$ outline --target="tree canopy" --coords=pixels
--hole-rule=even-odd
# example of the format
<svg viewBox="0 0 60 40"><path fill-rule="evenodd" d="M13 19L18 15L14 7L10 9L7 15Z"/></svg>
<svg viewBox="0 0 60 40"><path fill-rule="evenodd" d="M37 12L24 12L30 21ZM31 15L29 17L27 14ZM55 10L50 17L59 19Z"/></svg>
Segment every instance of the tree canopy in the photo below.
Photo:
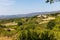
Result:
<svg viewBox="0 0 60 40"><path fill-rule="evenodd" d="M60 1L60 0L46 0L46 3L52 3Z"/></svg>

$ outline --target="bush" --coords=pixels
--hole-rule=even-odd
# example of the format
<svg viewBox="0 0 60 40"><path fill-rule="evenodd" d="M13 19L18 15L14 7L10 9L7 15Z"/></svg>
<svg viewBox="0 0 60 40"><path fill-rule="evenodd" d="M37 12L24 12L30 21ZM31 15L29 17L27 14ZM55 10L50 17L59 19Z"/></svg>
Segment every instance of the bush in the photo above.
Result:
<svg viewBox="0 0 60 40"><path fill-rule="evenodd" d="M21 33L20 37L19 35L19 40L56 40L55 35L54 37L54 33L49 34L49 31L46 31L39 34L37 34L37 32L33 30L23 30Z"/></svg>
<svg viewBox="0 0 60 40"><path fill-rule="evenodd" d="M56 40L55 35L54 37L54 33L49 34L49 31L45 31L45 32L41 34L41 40Z"/></svg>
<svg viewBox="0 0 60 40"><path fill-rule="evenodd" d="M0 25L0 28L6 28L6 26L2 25Z"/></svg>
<svg viewBox="0 0 60 40"><path fill-rule="evenodd" d="M18 24L18 26L22 25L22 22L18 22L17 26Z"/></svg>
<svg viewBox="0 0 60 40"><path fill-rule="evenodd" d="M54 20L50 20L47 25L47 28L51 30L52 29L53 29L55 25L55 21Z"/></svg>

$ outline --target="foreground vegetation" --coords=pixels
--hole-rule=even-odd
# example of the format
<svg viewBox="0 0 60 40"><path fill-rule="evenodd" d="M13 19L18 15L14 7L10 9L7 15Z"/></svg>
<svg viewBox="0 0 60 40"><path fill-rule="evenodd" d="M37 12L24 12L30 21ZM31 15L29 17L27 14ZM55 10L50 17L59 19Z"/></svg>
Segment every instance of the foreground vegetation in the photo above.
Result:
<svg viewBox="0 0 60 40"><path fill-rule="evenodd" d="M60 14L60 13L56 13L58 14L45 14L49 17L40 16L42 17L33 16L35 17L33 17L19 18L10 19L4 20L6 19L1 19L0 22L0 40L1 40L1 37L7 37L8 39L7 40L11 39L12 40L60 40L60 16L56 16ZM52 18L54 19L51 19ZM47 19L49 20L46 20ZM4 40L5 40L5 39L4 38Z"/></svg>

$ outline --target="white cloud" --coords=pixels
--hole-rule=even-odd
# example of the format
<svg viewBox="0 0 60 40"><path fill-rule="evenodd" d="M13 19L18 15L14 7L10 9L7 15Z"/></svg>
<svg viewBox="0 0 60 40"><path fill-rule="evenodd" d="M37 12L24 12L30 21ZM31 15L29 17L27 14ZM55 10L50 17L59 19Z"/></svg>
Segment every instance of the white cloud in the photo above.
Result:
<svg viewBox="0 0 60 40"><path fill-rule="evenodd" d="M9 13L12 9L10 9L13 4L14 6L14 2L16 1L12 0L0 0L0 15L5 13Z"/></svg>
<svg viewBox="0 0 60 40"><path fill-rule="evenodd" d="M0 0L0 4L1 6L4 5L5 6L12 5L14 1L10 0Z"/></svg>

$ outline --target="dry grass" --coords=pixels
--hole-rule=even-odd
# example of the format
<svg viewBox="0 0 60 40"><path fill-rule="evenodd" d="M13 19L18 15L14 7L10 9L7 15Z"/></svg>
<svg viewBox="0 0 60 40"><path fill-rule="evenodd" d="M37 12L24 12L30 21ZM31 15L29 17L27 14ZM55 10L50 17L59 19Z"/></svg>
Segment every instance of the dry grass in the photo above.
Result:
<svg viewBox="0 0 60 40"><path fill-rule="evenodd" d="M18 24L14 22L10 22L10 23L1 24L7 26L11 26L12 25L13 26Z"/></svg>
<svg viewBox="0 0 60 40"><path fill-rule="evenodd" d="M0 40L12 40L12 38L8 37L2 37L1 35Z"/></svg>

